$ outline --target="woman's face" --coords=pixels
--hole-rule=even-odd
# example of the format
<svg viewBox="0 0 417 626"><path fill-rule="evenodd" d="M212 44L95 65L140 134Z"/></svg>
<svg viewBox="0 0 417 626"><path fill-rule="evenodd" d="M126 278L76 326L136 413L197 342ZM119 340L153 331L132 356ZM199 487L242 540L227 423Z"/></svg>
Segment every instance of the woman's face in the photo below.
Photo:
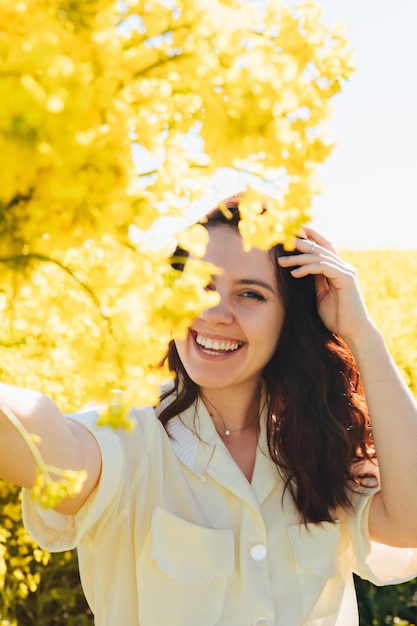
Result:
<svg viewBox="0 0 417 626"><path fill-rule="evenodd" d="M209 241L204 259L222 269L222 274L214 276L208 288L217 291L220 297L218 305L206 310L193 324L186 338L175 342L182 363L189 376L202 390L234 388L238 391L241 385L253 384L256 389L263 370L275 351L283 323L284 313L278 290L274 265L268 253L255 248L244 252L240 235L229 226L219 225L209 229Z"/></svg>

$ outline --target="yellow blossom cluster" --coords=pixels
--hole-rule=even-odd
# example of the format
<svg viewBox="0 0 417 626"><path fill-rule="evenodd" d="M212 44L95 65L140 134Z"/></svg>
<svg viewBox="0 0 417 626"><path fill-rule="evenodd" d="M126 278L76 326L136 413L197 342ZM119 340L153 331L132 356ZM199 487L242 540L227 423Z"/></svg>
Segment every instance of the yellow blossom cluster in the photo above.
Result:
<svg viewBox="0 0 417 626"><path fill-rule="evenodd" d="M268 180L284 170L289 182L280 199L270 204L267 225L252 201L245 204L242 232L249 245L269 244L271 239L289 241L301 221L308 220L311 195L316 191L315 170L332 149L326 142L323 124L329 113L329 99L351 72L351 57L340 29L329 29L320 21L320 9L310 0L292 9L278 1L268 3L263 14L256 11L256 4L230 0L184 0L173 3L138 0L117 4L112 1L22 0L15 3L0 0L1 31L0 38L2 116L0 120L0 153L3 159L0 198L0 282L4 313L10 309L18 272L31 277L36 266L38 284L26 283L24 295L34 318L41 307L52 331L60 327L64 338L54 353L62 363L81 359L68 348L76 335L73 326L89 327L93 339L105 326L117 340L117 348L101 345L110 367L115 356L149 376L149 358L162 353L153 346L165 341L170 332L158 326L169 316L182 327L201 306L202 296L180 277L174 279L159 255L132 244L128 234L132 224L146 229L163 212L178 214L179 198L185 207L207 185L214 170L220 166L241 167ZM20 338L37 334L41 324L24 313L25 322L14 322ZM205 152L187 149L185 137L198 124ZM83 300L91 298L101 319L98 325L85 317ZM96 360L96 350L86 349L82 369L98 381L89 363ZM133 144L140 145L145 154L136 173L131 153ZM66 272L74 278L69 292L58 290ZM49 269L39 270L40 263L49 259ZM44 311L49 299L54 299L53 310Z"/></svg>
<svg viewBox="0 0 417 626"><path fill-rule="evenodd" d="M157 402L159 387L171 374L159 365L173 336L183 336L193 319L217 297L203 289L215 269L201 262L205 246L204 229L195 227L178 239L193 256L181 273L167 260L172 249L154 249L130 238L132 226L145 231L162 215L178 216L207 188L218 166L239 168L267 181L283 181L266 215L260 215L260 198L250 190L242 205L242 233L247 247L282 241L289 247L299 224L308 220L311 195L317 192L316 169L332 151L323 126L329 114L329 101L352 71L351 58L341 28L324 26L319 7L311 0L289 7L279 0L264 4L234 0L127 0L118 3L113 0L0 0L0 102L0 147L2 178L0 201L0 343L3 347L0 374L3 381L38 388L52 396L64 410L73 411L92 398L106 403L100 422L130 427L127 407ZM80 485L79 476L62 476L60 483L49 484L40 470L37 493L45 505Z"/></svg>

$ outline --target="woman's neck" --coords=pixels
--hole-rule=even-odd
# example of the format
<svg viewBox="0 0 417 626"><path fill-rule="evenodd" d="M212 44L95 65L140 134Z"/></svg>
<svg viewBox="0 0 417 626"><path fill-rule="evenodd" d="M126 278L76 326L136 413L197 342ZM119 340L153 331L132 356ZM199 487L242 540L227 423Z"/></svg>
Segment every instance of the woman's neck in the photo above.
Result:
<svg viewBox="0 0 417 626"><path fill-rule="evenodd" d="M256 387L251 389L249 384L239 390L227 389L210 389L200 388L200 395L209 413L218 432L229 433L229 434L241 432L258 424L259 417L260 383Z"/></svg>

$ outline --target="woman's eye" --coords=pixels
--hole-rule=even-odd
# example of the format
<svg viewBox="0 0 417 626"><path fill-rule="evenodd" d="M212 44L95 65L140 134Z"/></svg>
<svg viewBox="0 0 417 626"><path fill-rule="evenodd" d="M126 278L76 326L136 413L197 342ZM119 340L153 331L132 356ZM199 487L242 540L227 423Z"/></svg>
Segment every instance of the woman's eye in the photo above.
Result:
<svg viewBox="0 0 417 626"><path fill-rule="evenodd" d="M247 290L241 294L244 298L257 300L260 301L265 301L265 297L260 293L255 291L249 290Z"/></svg>
<svg viewBox="0 0 417 626"><path fill-rule="evenodd" d="M213 284L209 283L211 284L206 285L204 289L206 290L204 291L214 291L216 290Z"/></svg>

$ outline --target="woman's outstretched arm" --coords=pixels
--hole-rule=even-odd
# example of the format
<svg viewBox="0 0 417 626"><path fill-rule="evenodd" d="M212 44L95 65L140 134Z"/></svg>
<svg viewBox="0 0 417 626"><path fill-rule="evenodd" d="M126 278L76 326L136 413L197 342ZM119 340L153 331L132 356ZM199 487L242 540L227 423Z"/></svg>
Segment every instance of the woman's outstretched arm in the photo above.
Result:
<svg viewBox="0 0 417 626"><path fill-rule="evenodd" d="M29 433L36 436L39 450L46 464L65 470L87 470L87 478L80 493L63 501L56 507L57 511L68 514L75 514L96 486L100 475L101 465L100 451L96 440L86 429L72 421L66 420L53 401L40 393L13 387L0 383L0 405L11 411ZM22 437L0 409L0 478L31 489L36 479L36 463Z"/></svg>
<svg viewBox="0 0 417 626"><path fill-rule="evenodd" d="M310 274L316 276L318 311L328 329L342 337L350 348L356 360L362 379L371 422L380 472L381 490L373 500L370 512L370 535L376 541L394 546L417 547L417 404L389 353L382 336L368 315L359 287L354 268L340 259L329 242L315 231L307 228L308 240L297 240L297 248L301 254L297 258L298 269L292 270L292 275L296 278ZM294 257L279 258L279 263L284 267L294 265Z"/></svg>

